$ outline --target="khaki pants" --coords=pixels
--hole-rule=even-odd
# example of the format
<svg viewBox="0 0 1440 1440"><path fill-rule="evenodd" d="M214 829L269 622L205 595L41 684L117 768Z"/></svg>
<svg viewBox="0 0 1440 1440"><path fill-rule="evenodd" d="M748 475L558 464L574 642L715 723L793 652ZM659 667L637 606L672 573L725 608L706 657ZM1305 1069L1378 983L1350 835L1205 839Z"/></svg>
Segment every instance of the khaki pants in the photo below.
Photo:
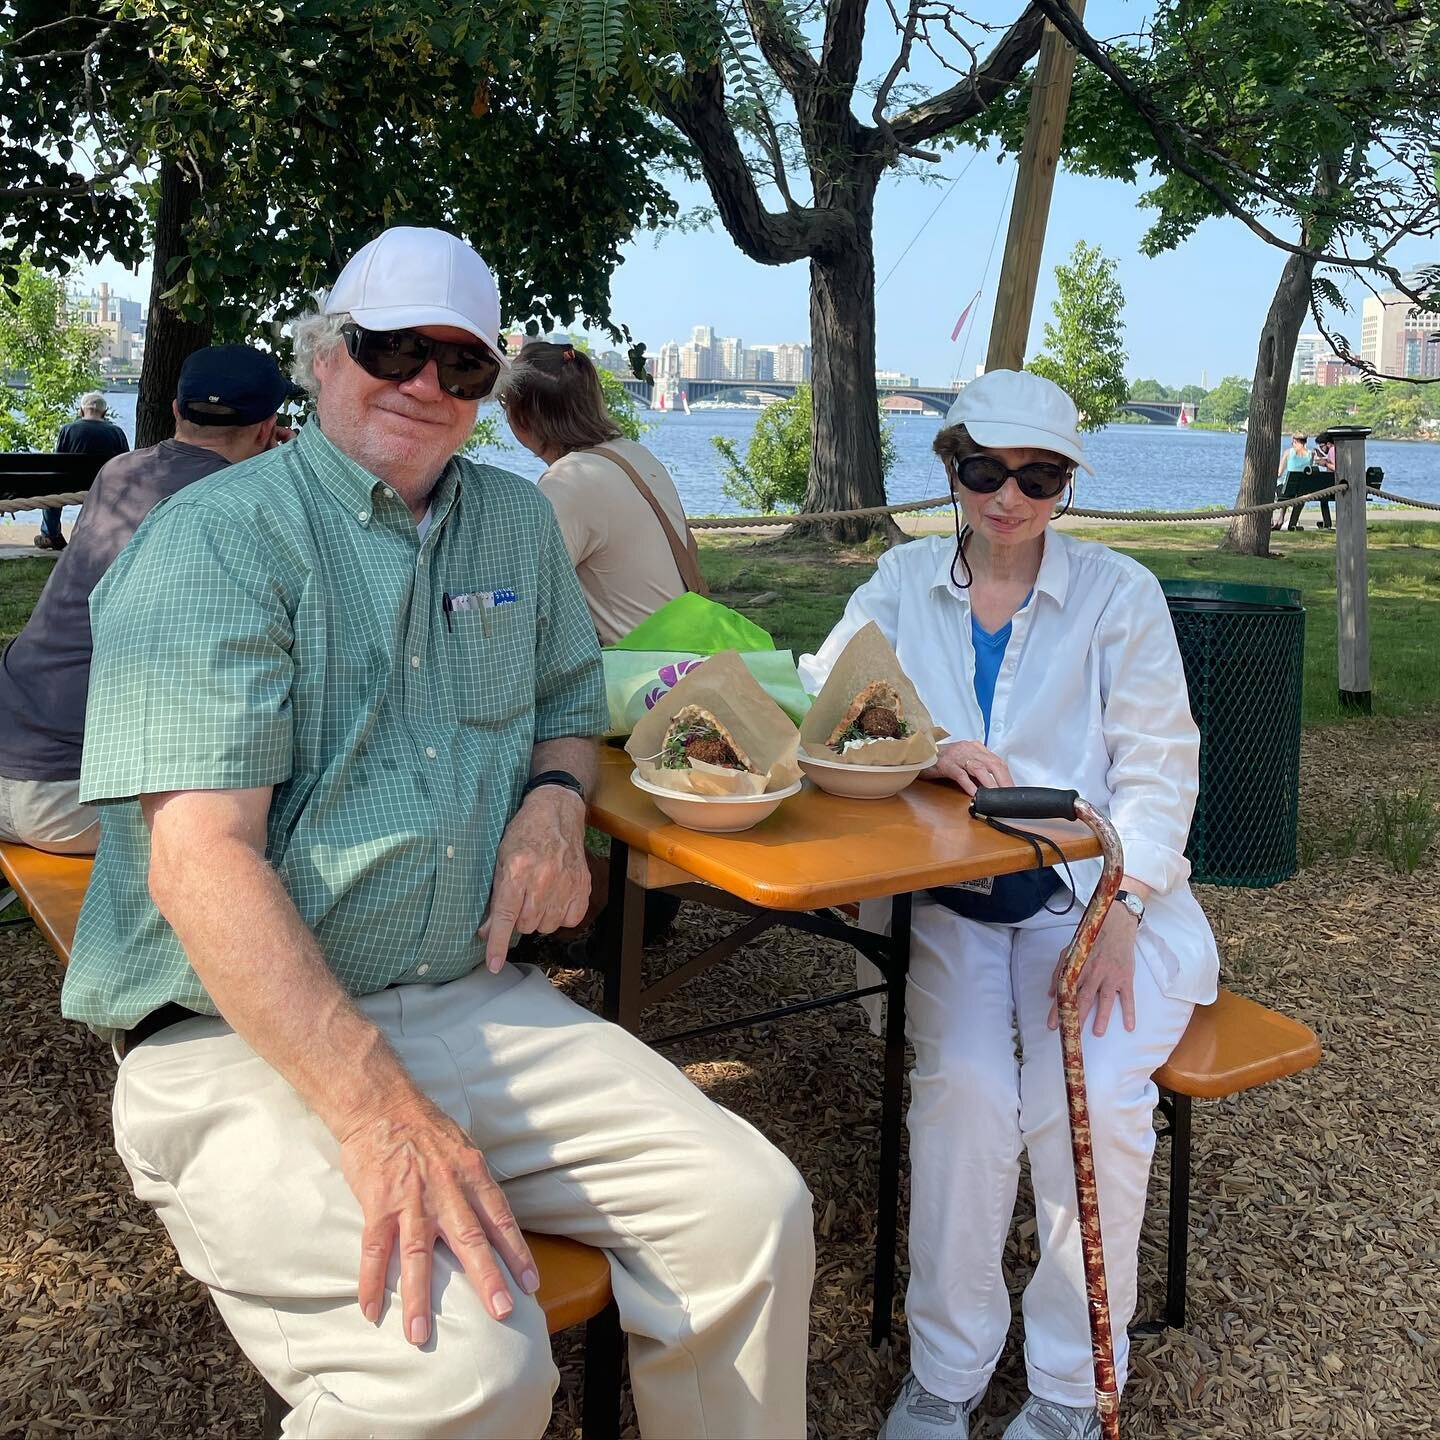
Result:
<svg viewBox="0 0 1440 1440"><path fill-rule="evenodd" d="M94 855L99 840L98 813L94 808L79 804L79 780L43 781L16 779L0 776L0 841L16 842L53 853L65 855Z"/></svg>
<svg viewBox="0 0 1440 1440"><path fill-rule="evenodd" d="M630 1339L631 1375L641 1430L648 1438L804 1436L808 1312L814 1260L809 1195L794 1168L748 1124L706 1099L677 1069L628 1034L576 1007L530 967L509 966L496 977L483 970L443 986L402 986L363 998L359 1007L382 1028L420 1087L474 1137L523 1226L608 1249L619 1314ZM139 1196L157 1209L187 1270L205 1283L242 1350L290 1405L286 1436L540 1437L557 1381L540 1306L512 1285L516 1308L505 1323L493 1321L443 1242L435 1250L433 1337L418 1350L404 1340L393 1256L388 1299L378 1325L367 1324L355 1302L362 1214L338 1167L338 1145L285 1081L222 1021L199 1018L169 1028L133 1050L120 1065L113 1106L116 1142Z"/></svg>

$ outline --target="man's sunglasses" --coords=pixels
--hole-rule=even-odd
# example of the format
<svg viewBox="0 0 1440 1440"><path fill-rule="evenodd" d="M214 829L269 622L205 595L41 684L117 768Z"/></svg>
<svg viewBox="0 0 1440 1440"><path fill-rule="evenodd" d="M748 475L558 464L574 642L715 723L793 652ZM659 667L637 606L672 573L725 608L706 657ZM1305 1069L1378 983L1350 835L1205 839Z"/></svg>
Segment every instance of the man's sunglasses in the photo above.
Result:
<svg viewBox="0 0 1440 1440"><path fill-rule="evenodd" d="M966 457L951 465L955 477L966 489L979 494L992 494L1000 490L1008 479L1013 478L1023 495L1034 500L1052 499L1060 494L1073 477L1073 468L1048 462L1033 462L1012 470L995 457L983 453Z"/></svg>
<svg viewBox="0 0 1440 1440"><path fill-rule="evenodd" d="M435 340L414 329L371 330L349 321L341 329L349 356L371 377L399 384L417 377L433 357L436 362L438 383L446 393L463 400L482 400L492 393L501 371L501 363L482 346Z"/></svg>

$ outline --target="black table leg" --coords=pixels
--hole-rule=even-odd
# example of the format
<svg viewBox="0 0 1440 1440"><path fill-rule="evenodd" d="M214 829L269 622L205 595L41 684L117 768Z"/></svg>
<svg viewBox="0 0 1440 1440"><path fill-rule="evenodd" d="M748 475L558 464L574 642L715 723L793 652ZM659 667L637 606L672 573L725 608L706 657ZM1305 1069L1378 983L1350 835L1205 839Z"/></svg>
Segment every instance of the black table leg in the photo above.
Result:
<svg viewBox="0 0 1440 1440"><path fill-rule="evenodd" d="M1177 1094L1169 1096L1172 1107L1172 1125L1171 1176L1168 1228L1165 1322L1171 1329L1184 1330L1186 1319L1188 1252L1188 1221L1191 1174L1191 1097Z"/></svg>
<svg viewBox="0 0 1440 1440"><path fill-rule="evenodd" d="M893 897L887 980L886 1020L876 1230L876 1242L871 1341L876 1347L890 1338L896 1265L896 1240L900 1178L900 1147L903 1116L906 982L909 961L912 896L906 894Z"/></svg>
<svg viewBox="0 0 1440 1440"><path fill-rule="evenodd" d="M608 900L604 918L605 934L604 946L605 960L603 1014L634 1034L639 1029L644 948L644 889L628 880L628 845L612 839L610 856Z"/></svg>

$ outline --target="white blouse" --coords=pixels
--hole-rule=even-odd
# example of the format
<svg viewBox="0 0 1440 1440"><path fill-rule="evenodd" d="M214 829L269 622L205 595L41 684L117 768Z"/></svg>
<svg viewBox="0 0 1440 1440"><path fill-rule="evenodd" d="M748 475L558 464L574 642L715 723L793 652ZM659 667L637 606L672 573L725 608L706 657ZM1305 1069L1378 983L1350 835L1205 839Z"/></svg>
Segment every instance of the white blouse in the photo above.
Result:
<svg viewBox="0 0 1440 1440"><path fill-rule="evenodd" d="M1017 614L996 684L988 746L1005 760L1017 785L1071 787L1109 816L1123 842L1126 873L1152 888L1142 932L1151 943L1142 947L1165 995L1206 1004L1216 996L1218 956L1212 932L1187 883L1191 867L1183 855L1198 788L1199 734L1190 713L1182 664L1166 602L1157 579L1138 563L1095 542L1084 542L1049 528L1033 593ZM974 687L975 666L969 595L951 581L954 538L937 535L896 547L882 556L876 574L850 597L844 615L816 655L802 656L798 667L807 690L817 692L852 634L872 619L886 636L932 717L954 739L984 740L984 724ZM1100 878L1099 859L1071 863L1074 889L1086 901Z"/></svg>

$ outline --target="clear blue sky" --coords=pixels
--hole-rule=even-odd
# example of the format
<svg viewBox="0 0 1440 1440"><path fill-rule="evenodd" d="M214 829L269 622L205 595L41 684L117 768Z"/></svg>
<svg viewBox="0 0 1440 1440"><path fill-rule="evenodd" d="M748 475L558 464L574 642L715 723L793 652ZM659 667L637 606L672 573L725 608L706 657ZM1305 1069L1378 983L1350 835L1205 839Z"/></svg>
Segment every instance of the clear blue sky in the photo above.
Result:
<svg viewBox="0 0 1440 1440"><path fill-rule="evenodd" d="M1137 249L1151 214L1138 206L1140 188L1066 174L1062 169L1055 186L1028 353L1038 350L1054 296L1053 269L1082 237L1116 259L1126 302L1127 374L1178 385L1253 373L1259 329L1286 258L1230 219L1209 221L1181 249L1153 260ZM875 250L879 290L877 366L913 373L929 384L972 375L985 351L1008 209L1005 199L1015 161L982 153L968 169L888 281L886 276L971 155L957 151L935 168L943 183L891 177L883 186L876 207ZM744 258L717 223L710 232L643 235L628 247L612 284L613 316L655 352L665 340L688 340L690 328L702 323L752 344L808 339L808 265L766 267ZM1092 0L1089 17L1096 34L1133 30L1146 7ZM137 299L148 298L149 273L134 278L109 261L89 273ZM888 20L873 6L865 69L879 73L887 62ZM1401 246L1393 258L1403 267L1440 261L1440 245L1430 241ZM1344 285L1355 307L1336 327L1358 346L1360 285ZM983 292L957 344L949 340L955 320L983 283ZM676 192L686 210L709 201L699 186ZM988 276L984 268L999 226L999 239Z"/></svg>

